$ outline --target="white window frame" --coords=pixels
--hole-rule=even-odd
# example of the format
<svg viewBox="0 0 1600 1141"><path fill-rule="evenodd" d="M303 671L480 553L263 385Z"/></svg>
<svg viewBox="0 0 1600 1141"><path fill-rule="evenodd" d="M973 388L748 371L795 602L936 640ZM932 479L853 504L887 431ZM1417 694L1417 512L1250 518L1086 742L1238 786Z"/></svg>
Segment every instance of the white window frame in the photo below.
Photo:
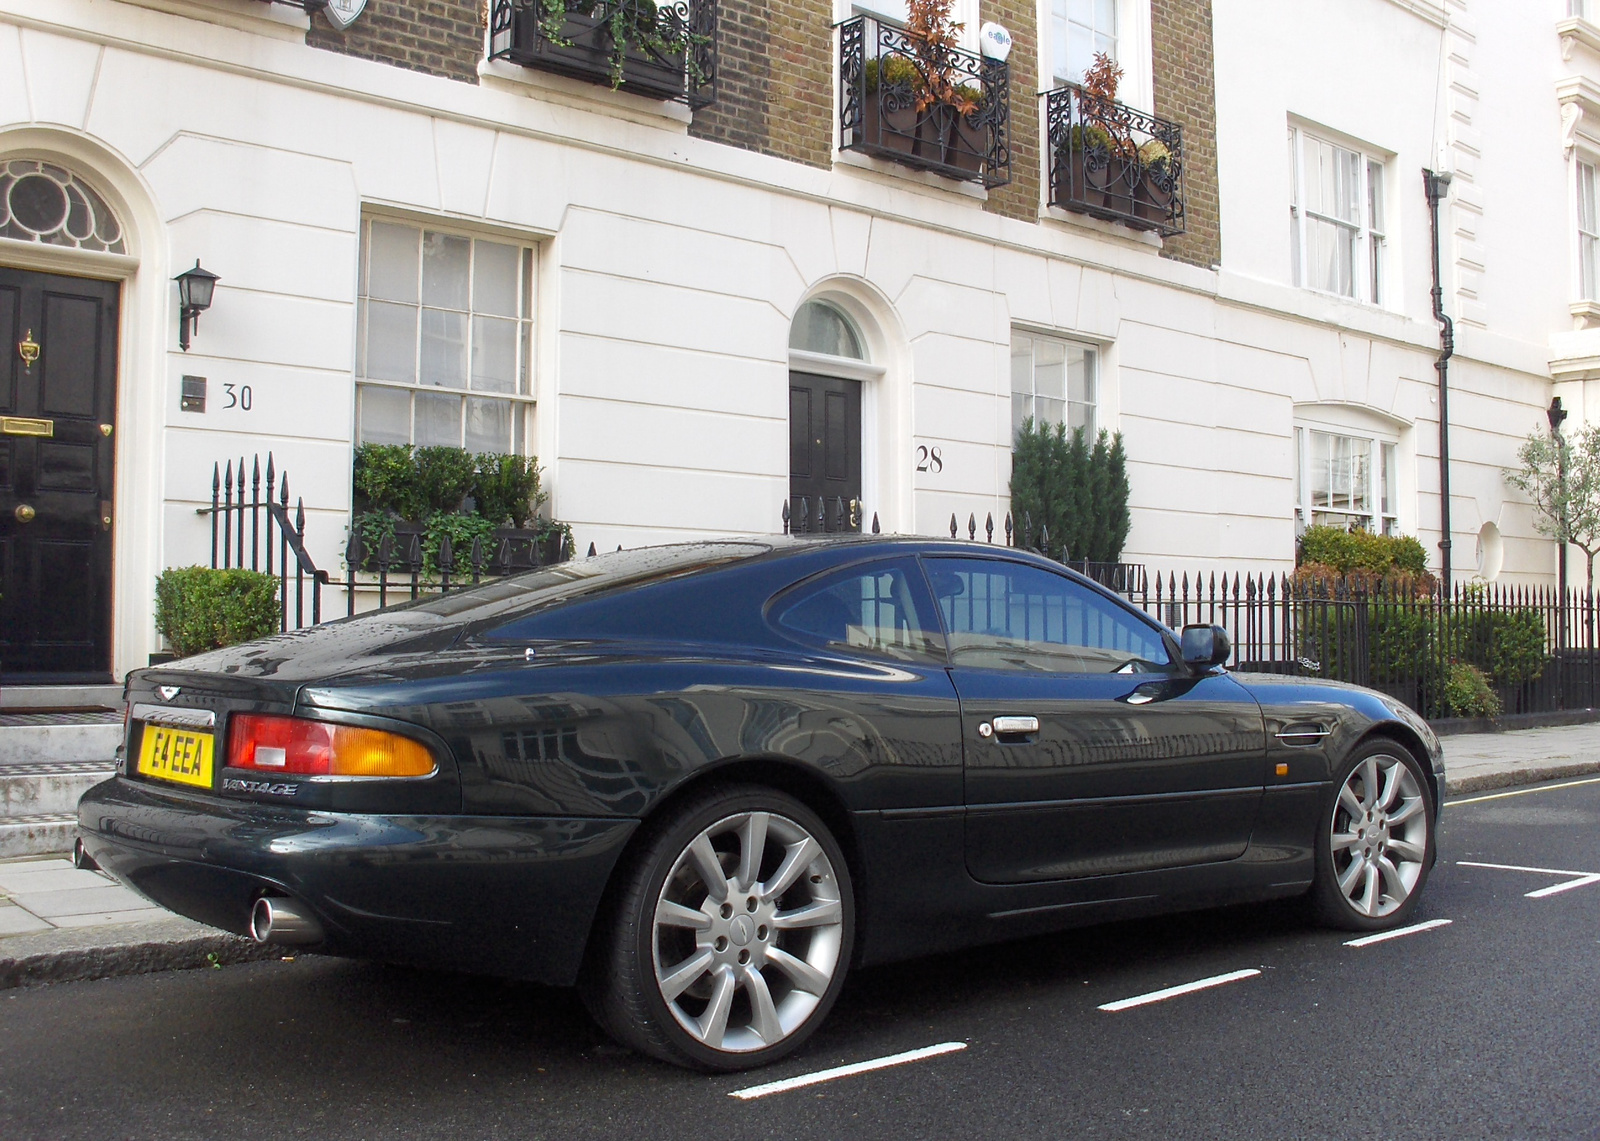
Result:
<svg viewBox="0 0 1600 1141"><path fill-rule="evenodd" d="M1011 331L1011 354L1007 361L1015 357L1018 338L1028 338L1031 342L1048 341L1060 345L1065 352L1075 348L1083 351L1089 363L1086 380L1088 400L1078 401L1071 400L1070 382L1063 380L1063 417L1060 422L1067 423L1071 432L1072 410L1074 405L1088 409L1084 426L1086 440L1093 444L1103 426L1105 405L1103 379L1105 355L1105 346L1093 341L1015 326ZM1030 344L1030 398L1036 403L1038 397L1036 356ZM1008 423L1010 420L1011 402L1016 396L1015 381L1008 366ZM1013 444L1017 427L1013 422L1011 428Z"/></svg>
<svg viewBox="0 0 1600 1141"><path fill-rule="evenodd" d="M1125 70L1118 91L1118 101L1148 113L1154 113L1150 0L1116 0L1117 48L1114 59ZM1040 33L1038 37L1038 73L1043 79L1041 86L1050 89L1057 88L1054 53L1054 0L1038 0L1036 11L1036 27Z"/></svg>
<svg viewBox="0 0 1600 1141"><path fill-rule="evenodd" d="M1311 525L1349 526L1354 523L1373 533L1395 535L1401 533L1401 450L1398 432L1357 428L1345 425L1297 419L1294 426L1295 528L1297 536ZM1368 510L1358 511L1329 505L1319 506L1312 503L1311 432L1367 444L1370 458Z"/></svg>
<svg viewBox="0 0 1600 1141"><path fill-rule="evenodd" d="M509 401L512 405L511 436L507 446L509 454L536 455L537 429L534 414L537 403L539 348L538 344L539 298L542 246L536 237L468 228L427 217L381 211L363 211L358 239L358 286L356 302L356 347L352 391L352 447L362 444L362 389L381 388L407 392L413 398L410 440L413 446L424 446L417 443L415 400L416 395L447 395ZM469 299L466 326L468 333L468 386L461 388L421 383L421 266L419 261L417 379L411 383L365 376L367 324L366 305L369 299L370 226L374 223L411 227L423 232L517 247L526 253L518 258L521 297L518 343L518 384L512 393L471 388L471 357L472 317L480 315ZM463 402L461 445L466 451L467 410ZM469 267L469 298L474 287Z"/></svg>
<svg viewBox="0 0 1600 1141"><path fill-rule="evenodd" d="M1385 308L1397 291L1393 288L1393 256L1389 249L1389 237L1392 231L1390 195L1387 184L1389 157L1378 150L1325 131L1291 121L1288 130L1290 168L1291 278L1295 286ZM1358 211L1355 221L1312 210L1305 205L1308 140L1341 151L1356 162L1360 178L1356 195ZM1307 246L1308 220L1314 220L1354 234L1354 242L1349 291L1331 290L1307 280Z"/></svg>
<svg viewBox="0 0 1600 1141"><path fill-rule="evenodd" d="M1576 300L1584 302L1600 302L1600 162L1595 156L1579 151L1573 164L1574 170Z"/></svg>
<svg viewBox="0 0 1600 1141"><path fill-rule="evenodd" d="M904 0L833 0L833 17L835 25L863 14L888 24L903 27L907 18L907 6ZM951 11L951 19L964 25L957 37L959 47L963 50L976 53L979 49L980 13L979 0L954 0Z"/></svg>

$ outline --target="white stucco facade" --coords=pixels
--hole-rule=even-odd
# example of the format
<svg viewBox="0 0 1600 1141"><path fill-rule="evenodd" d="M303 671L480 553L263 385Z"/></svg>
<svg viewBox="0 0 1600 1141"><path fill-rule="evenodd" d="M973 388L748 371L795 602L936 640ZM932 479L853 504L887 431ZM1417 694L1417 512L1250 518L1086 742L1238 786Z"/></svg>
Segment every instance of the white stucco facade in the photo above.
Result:
<svg viewBox="0 0 1600 1141"><path fill-rule="evenodd" d="M1010 351L1016 331L1068 337L1100 349L1099 425L1123 432L1129 456L1134 526L1123 558L1163 569L1287 570L1295 555L1295 426L1371 428L1397 447L1395 520L1437 555L1438 426L1424 166L1456 172L1445 220L1446 307L1458 320L1450 402L1456 573L1473 574L1475 538L1491 522L1505 541L1488 569L1518 580L1548 580L1554 556L1499 476L1556 391L1584 418L1600 418L1584 367L1600 377L1600 347L1574 332L1574 181L1557 88L1568 73L1600 75L1600 57L1586 42L1562 61L1563 0L1508 5L1472 0L1214 0L1223 262L1210 270L1161 258L1156 238L1051 212L1037 225L985 213L971 188L856 160L822 170L690 137L684 111L488 63L476 87L307 47L304 14L256 0L0 0L0 158L42 158L72 169L120 212L130 241L127 255L94 255L0 239L0 265L124 280L117 401L114 670L119 676L157 648L150 593L161 568L207 561L212 464L270 451L307 507L311 553L338 578L350 514L360 222L375 216L536 246L532 450L545 470L554 516L571 523L580 549L775 530L788 490L789 322L807 298L830 297L857 320L868 346L862 445L865 512L889 531L945 533L952 515L1004 518L1011 458ZM1349 300L1293 284L1285 133L1292 124L1365 148L1384 167L1386 278L1381 302ZM179 352L175 273L199 260L223 279L188 353ZM205 414L179 411L182 376L207 376L212 398ZM251 386L251 409L222 407L223 385ZM942 470L916 472L917 447L940 447ZM1552 355L1569 363L1553 388Z"/></svg>

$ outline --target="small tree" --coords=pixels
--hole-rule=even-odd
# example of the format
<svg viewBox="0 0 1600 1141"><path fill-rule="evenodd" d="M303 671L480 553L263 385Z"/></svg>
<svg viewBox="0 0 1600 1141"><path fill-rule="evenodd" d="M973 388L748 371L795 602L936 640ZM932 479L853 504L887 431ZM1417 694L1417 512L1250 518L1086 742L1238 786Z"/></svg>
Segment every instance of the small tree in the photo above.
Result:
<svg viewBox="0 0 1600 1141"><path fill-rule="evenodd" d="M1586 580L1589 591L1594 589L1594 558L1600 551L1600 426L1586 425L1571 438L1536 432L1530 435L1517 452L1521 468L1505 470L1505 482L1527 494L1534 508L1536 529L1559 544L1571 544L1584 552L1586 559Z"/></svg>
<svg viewBox="0 0 1600 1141"><path fill-rule="evenodd" d="M1113 436L1103 430L1091 441L1081 427L1069 430L1062 424L1037 423L1029 417L1015 439L1010 487L1013 522L1018 529L1031 528L1030 541L1037 542L1042 529L1048 528L1051 553L1064 549L1070 558L1110 563L1119 561L1130 527L1129 492L1125 452L1120 434Z"/></svg>

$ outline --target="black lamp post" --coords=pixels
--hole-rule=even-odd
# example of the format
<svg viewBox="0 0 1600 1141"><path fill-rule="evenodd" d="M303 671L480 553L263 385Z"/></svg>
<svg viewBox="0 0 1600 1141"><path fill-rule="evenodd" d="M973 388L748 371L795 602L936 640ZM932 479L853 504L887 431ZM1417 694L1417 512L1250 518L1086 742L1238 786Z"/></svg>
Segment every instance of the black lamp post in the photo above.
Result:
<svg viewBox="0 0 1600 1141"><path fill-rule="evenodd" d="M1446 196L1453 176L1449 173L1423 169L1425 196L1429 206L1432 242L1433 280L1431 294L1434 317L1440 326L1440 350L1434 366L1438 375L1440 480L1441 578L1446 598L1450 596L1452 585L1452 532L1450 508L1450 496L1448 384L1448 364L1454 350L1453 323L1444 311L1440 263L1440 232L1439 205Z"/></svg>
<svg viewBox="0 0 1600 1141"><path fill-rule="evenodd" d="M202 269L197 258L195 266L174 278L178 285L180 304L180 348L187 353L190 346L192 333L197 326L198 314L210 308L218 275Z"/></svg>
<svg viewBox="0 0 1600 1141"><path fill-rule="evenodd" d="M1568 589L1568 567L1567 534L1568 522L1566 461L1564 440L1561 434L1561 425L1569 414L1563 409L1561 397L1553 397L1547 412L1547 418L1553 438L1557 446L1558 486L1560 497L1558 582L1561 602L1561 619L1558 629L1559 643L1564 646L1566 642L1567 617L1566 612Z"/></svg>

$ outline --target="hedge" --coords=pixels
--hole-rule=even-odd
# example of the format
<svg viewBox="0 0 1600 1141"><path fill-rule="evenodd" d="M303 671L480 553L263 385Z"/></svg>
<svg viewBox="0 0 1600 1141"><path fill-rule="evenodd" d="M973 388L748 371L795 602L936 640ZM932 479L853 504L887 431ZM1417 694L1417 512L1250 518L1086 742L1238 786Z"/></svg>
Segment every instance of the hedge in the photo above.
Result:
<svg viewBox="0 0 1600 1141"><path fill-rule="evenodd" d="M156 626L176 654L183 657L279 633L281 612L276 596L278 581L272 576L242 569L221 569L195 566L165 570L156 581Z"/></svg>

